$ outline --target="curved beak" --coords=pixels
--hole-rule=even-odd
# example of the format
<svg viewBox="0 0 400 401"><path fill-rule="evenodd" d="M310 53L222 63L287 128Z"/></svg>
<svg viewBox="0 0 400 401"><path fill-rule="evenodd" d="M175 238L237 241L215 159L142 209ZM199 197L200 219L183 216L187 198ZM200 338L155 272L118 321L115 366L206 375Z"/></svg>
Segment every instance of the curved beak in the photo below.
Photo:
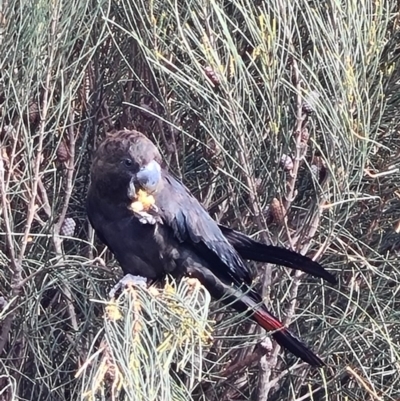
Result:
<svg viewBox="0 0 400 401"><path fill-rule="evenodd" d="M127 193L129 199L134 200L136 196L135 180L136 179L132 178L129 183Z"/></svg>
<svg viewBox="0 0 400 401"><path fill-rule="evenodd" d="M140 170L136 175L136 182L147 192L151 193L155 191L161 179L161 168L159 164L154 160L144 166Z"/></svg>

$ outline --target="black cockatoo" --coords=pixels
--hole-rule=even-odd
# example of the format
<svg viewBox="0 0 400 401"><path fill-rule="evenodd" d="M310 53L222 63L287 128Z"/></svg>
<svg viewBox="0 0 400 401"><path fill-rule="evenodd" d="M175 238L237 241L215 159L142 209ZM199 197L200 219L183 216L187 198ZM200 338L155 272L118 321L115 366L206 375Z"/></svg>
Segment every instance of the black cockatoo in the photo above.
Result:
<svg viewBox="0 0 400 401"><path fill-rule="evenodd" d="M162 167L162 158L155 145L142 134L136 131L119 131L107 137L100 145L95 155L91 170L91 182L87 199L87 211L89 219L97 234L115 256L125 273L155 280L170 274L178 278L185 275L197 278L213 297L231 305L236 310L247 313L267 331L273 331L273 336L279 344L312 366L324 366L323 361L269 312L261 297L252 287L252 279L250 271L243 259L248 259L277 264L301 270L335 284L335 278L318 263L293 251L260 243L239 232L216 223L185 186Z"/></svg>

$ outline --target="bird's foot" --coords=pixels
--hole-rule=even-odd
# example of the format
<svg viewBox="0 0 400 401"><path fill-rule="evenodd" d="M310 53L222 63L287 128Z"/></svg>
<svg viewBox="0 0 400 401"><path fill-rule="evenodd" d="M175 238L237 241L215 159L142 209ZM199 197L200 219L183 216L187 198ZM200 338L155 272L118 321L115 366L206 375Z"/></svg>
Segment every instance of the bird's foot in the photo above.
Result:
<svg viewBox="0 0 400 401"><path fill-rule="evenodd" d="M137 199L129 205L129 209L133 212L135 216L139 221L140 223L154 225L161 220L158 215L159 209L155 203L154 197L152 195L148 195L145 191L139 190L138 194Z"/></svg>
<svg viewBox="0 0 400 401"><path fill-rule="evenodd" d="M138 219L140 223L145 224L155 225L156 223L161 222L161 219L157 213L158 213L158 207L154 205L153 204L150 208L149 206L149 212L145 211L134 212L136 213L135 214ZM150 214L153 213L155 214Z"/></svg>
<svg viewBox="0 0 400 401"><path fill-rule="evenodd" d="M127 274L113 287L109 294L110 299L111 298L115 298L116 294L124 288L126 287L133 286L147 288L147 278L140 276L136 276L131 274Z"/></svg>
<svg viewBox="0 0 400 401"><path fill-rule="evenodd" d="M159 211L159 209L156 204L152 204L149 206L149 210L153 212L154 213L158 213Z"/></svg>
<svg viewBox="0 0 400 401"><path fill-rule="evenodd" d="M156 218L148 212L142 211L143 212L138 212L137 215L140 223L145 224L155 225L157 222Z"/></svg>

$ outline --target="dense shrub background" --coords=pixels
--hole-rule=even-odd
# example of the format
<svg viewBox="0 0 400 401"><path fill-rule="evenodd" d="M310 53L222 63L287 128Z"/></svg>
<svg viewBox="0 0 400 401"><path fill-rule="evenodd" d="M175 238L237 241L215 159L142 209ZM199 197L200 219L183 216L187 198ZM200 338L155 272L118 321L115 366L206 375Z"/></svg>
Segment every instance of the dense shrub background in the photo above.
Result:
<svg viewBox="0 0 400 401"><path fill-rule="evenodd" d="M1 2L0 27L0 195L0 400L150 399L241 400L399 400L399 311L400 188L399 7L395 0L323 1L192 0L106 1L51 0L13 0ZM217 219L266 241L293 248L316 258L337 275L340 284L333 288L319 280L272 266L255 266L259 286L271 308L323 356L329 365L324 371L310 371L307 366L266 341L259 344L264 335L248 322L238 326L212 304L209 324L214 328L211 339L206 319L209 297L202 289L188 290L187 285L170 283L168 292L127 291L117 304L109 303L107 293L121 273L109 253L94 240L83 209L92 152L108 130L125 128L137 128L159 144L169 165ZM148 347L141 361L149 362L142 375L136 365L134 348L125 345L133 338L156 342L161 348ZM159 323L135 338L138 318L149 314ZM189 313L188 324L177 318L175 327L164 327L162 321ZM181 334L162 349L164 330ZM159 312L174 304L165 315Z"/></svg>

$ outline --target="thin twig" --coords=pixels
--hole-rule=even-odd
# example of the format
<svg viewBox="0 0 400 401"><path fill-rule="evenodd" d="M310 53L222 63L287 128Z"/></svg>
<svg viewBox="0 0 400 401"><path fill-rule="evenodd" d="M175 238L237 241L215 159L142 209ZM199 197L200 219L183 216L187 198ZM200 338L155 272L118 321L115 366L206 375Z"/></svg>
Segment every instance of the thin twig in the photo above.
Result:
<svg viewBox="0 0 400 401"><path fill-rule="evenodd" d="M304 119L302 105L300 73L297 62L294 58L292 61L293 71L293 79L295 83L296 95L296 111L295 142L296 150L292 169L286 184L286 191L282 201L283 209L288 212L295 197L297 179L300 165L304 155L304 144L302 144L302 137L303 123ZM258 401L267 401L269 393L273 385L270 379L272 371L277 365L278 361L278 354L281 347L276 343L269 358L262 358L260 362L260 369L262 373L259 378ZM297 295L300 282L301 272L297 271L294 276L294 279L291 285L290 298L290 303L285 311L286 317L284 321L284 325L289 325L293 318L297 304ZM292 248L295 246L291 237L286 214L284 218L284 222L288 238Z"/></svg>
<svg viewBox="0 0 400 401"><path fill-rule="evenodd" d="M242 369L248 368L254 365L258 361L259 361L261 357L267 354L270 350L264 348L261 344L257 344L253 352L247 354L244 358L229 366L219 375L222 377L227 377L227 378L239 373Z"/></svg>
<svg viewBox="0 0 400 401"><path fill-rule="evenodd" d="M38 140L36 151L36 156L34 162L32 189L30 199L27 210L28 212L23 237L20 246L18 257L16 257L13 246L9 244L9 251L13 251L11 258L12 280L11 278L12 293L12 297L18 299L22 290L20 283L22 279L22 262L24 258L26 250L29 240L30 232L36 211L35 207L41 173L40 169L42 156L43 144L47 119L49 108L51 77L53 72L52 68L56 53L55 41L57 37L56 32L57 24L62 3L58 3L54 6L53 10L49 48L49 56L48 67L45 84L42 107L40 115L40 120ZM0 341L0 354L1 354L7 341L8 337L15 314L15 312L8 314L3 323ZM2 203L7 206L7 199L5 193L5 188L2 188ZM8 241L12 241L11 230L8 233Z"/></svg>
<svg viewBox="0 0 400 401"><path fill-rule="evenodd" d="M348 367L347 365L346 370L351 376L355 378L358 383L365 389L374 400L379 401L383 401L384 399L376 393L376 391L354 370L349 366Z"/></svg>
<svg viewBox="0 0 400 401"><path fill-rule="evenodd" d="M75 155L75 138L73 120L73 112L71 111L70 115L68 131L69 154L69 158L66 164L66 168L67 174L66 173L65 195L63 204L58 221L54 224L53 235L53 242L56 253L59 257L62 257L62 240L60 236L60 232L66 216L72 194L73 186ZM64 283L63 288L66 298L68 312L72 326L75 331L78 331L78 321L72 301L72 294L68 283Z"/></svg>
<svg viewBox="0 0 400 401"><path fill-rule="evenodd" d="M10 299L14 299L14 303L17 300L20 292L17 286L21 279L21 266L17 260L16 255L12 232L11 221L10 217L11 213L9 202L7 195L7 188L5 184L5 170L2 156L0 153L0 187L2 210L3 219L5 227L5 234L7 251L10 259L10 269L12 273L11 285L12 289ZM14 316L15 310L7 315L3 322L0 337L0 356L8 339L8 336Z"/></svg>
<svg viewBox="0 0 400 401"><path fill-rule="evenodd" d="M53 233L53 241L57 255L61 256L62 252L62 246L61 248L62 241L60 237L60 231L66 217L70 201L72 195L73 185L74 170L75 156L75 136L73 126L73 120L72 113L71 111L70 120L70 124L68 128L69 157L66 165L66 169L67 173L64 193L65 195L63 205L59 217L58 221L54 224Z"/></svg>

